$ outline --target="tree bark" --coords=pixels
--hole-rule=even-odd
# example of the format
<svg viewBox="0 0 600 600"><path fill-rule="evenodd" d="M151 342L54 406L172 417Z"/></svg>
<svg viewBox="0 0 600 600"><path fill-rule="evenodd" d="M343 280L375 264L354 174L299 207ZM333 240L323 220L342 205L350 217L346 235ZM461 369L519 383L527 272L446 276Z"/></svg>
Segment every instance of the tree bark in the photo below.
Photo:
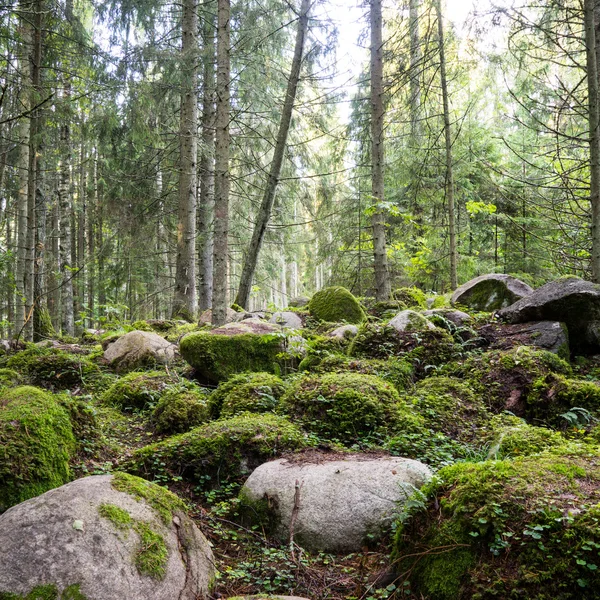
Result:
<svg viewBox="0 0 600 600"><path fill-rule="evenodd" d="M375 296L378 301L385 301L390 297L391 287L387 259L386 228L386 212L382 205L385 199L384 188L384 143L383 126L384 118L383 87L383 48L382 33L383 25L381 0L370 0L371 48L371 67L370 80L371 102L371 149L372 171L372 193L373 201L376 205L372 217L374 264L375 284Z"/></svg>
<svg viewBox="0 0 600 600"><path fill-rule="evenodd" d="M441 7L441 0L436 0L435 6L437 15L438 27L438 35L440 66L440 72L443 106L443 111L445 142L446 166L445 191L448 214L449 247L450 263L450 286L453 291L458 286L457 277L457 262L458 254L457 250L456 233L453 168L452 161L452 144L450 124L449 104L444 43L443 17Z"/></svg>
<svg viewBox="0 0 600 600"><path fill-rule="evenodd" d="M202 133L202 148L199 166L200 183L198 207L198 264L199 286L198 294L199 310L203 311L209 309L212 304L213 272L213 246L212 225L214 209L214 187L215 113L214 105L215 67L215 43L214 20L210 16L205 19L204 32L203 82Z"/></svg>
<svg viewBox="0 0 600 600"><path fill-rule="evenodd" d="M300 74L302 60L304 52L304 46L312 0L302 0L300 11L294 52L290 74L288 79L287 88L272 161L267 183L257 217L253 234L245 261L235 303L247 309L251 292L252 282L260 251L271 214L285 151Z"/></svg>
<svg viewBox="0 0 600 600"><path fill-rule="evenodd" d="M180 127L180 164L179 187L179 207L177 231L177 249L175 287L172 311L172 317L193 321L196 313L196 276L195 272L196 256L195 248L196 240L197 149L198 133L197 84L198 28L198 13L196 0L183 0L182 33L182 85Z"/></svg>
<svg viewBox="0 0 600 600"><path fill-rule="evenodd" d="M229 198L230 181L229 174L229 147L230 141L229 124L230 102L230 0L218 0L217 51L216 113L215 124L215 212L213 256L213 285L212 324L219 326L226 322L228 303L228 275L227 270L228 254Z"/></svg>
<svg viewBox="0 0 600 600"><path fill-rule="evenodd" d="M584 0L584 16L588 94L589 151L590 161L590 193L591 215L591 233L592 243L590 263L593 282L600 283L600 128L600 118L598 68L596 49L595 14L595 0Z"/></svg>

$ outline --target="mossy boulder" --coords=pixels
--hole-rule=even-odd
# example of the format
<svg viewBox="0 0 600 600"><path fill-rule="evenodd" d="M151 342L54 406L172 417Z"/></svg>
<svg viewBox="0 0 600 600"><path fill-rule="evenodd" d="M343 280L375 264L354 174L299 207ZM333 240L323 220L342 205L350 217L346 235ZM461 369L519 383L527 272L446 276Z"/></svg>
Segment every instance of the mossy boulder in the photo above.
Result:
<svg viewBox="0 0 600 600"><path fill-rule="evenodd" d="M76 443L69 415L63 406L49 393L31 386L23 386L7 390L0 391L0 513L13 505L66 483L70 479L69 461L76 449Z"/></svg>
<svg viewBox="0 0 600 600"><path fill-rule="evenodd" d="M104 353L104 358L117 372L125 372L143 368L151 368L171 362L175 359L177 347L166 339L150 330L136 330L123 335L106 347Z"/></svg>
<svg viewBox="0 0 600 600"><path fill-rule="evenodd" d="M102 394L101 402L123 410L143 410L152 408L157 404L161 397L176 381L165 373L156 371L133 372L121 377Z"/></svg>
<svg viewBox="0 0 600 600"><path fill-rule="evenodd" d="M424 488L425 495L413 501L413 511L407 511L399 524L392 557L399 579L396 585L409 588L415 596L439 600L511 598L578 600L600 598L598 559L600 547L600 463L597 452L556 451L510 460L458 464L440 469L434 482Z"/></svg>
<svg viewBox="0 0 600 600"><path fill-rule="evenodd" d="M392 297L396 300L404 303L409 308L418 308L425 309L427 306L427 299L425 293L421 290L415 287L404 287L396 289L392 293Z"/></svg>
<svg viewBox="0 0 600 600"><path fill-rule="evenodd" d="M361 326L357 335L352 341L348 349L348 354L353 357L360 358L366 358L387 359L391 357L399 357L411 362L414 366L417 377L422 377L433 367L444 365L456 359L461 354L462 350L454 341L451 335L447 332L435 327L421 331L411 331L399 332L393 327L386 324L367 323Z"/></svg>
<svg viewBox="0 0 600 600"><path fill-rule="evenodd" d="M16 371L12 369L4 368L0 368L0 387L13 387L19 385L23 383L23 379L20 374Z"/></svg>
<svg viewBox="0 0 600 600"><path fill-rule="evenodd" d="M278 377L269 373L246 373L233 376L227 381L220 384L210 397L209 402L212 416L216 418L220 417L227 418L239 415L246 412L253 413L261 413L274 411L278 405L281 397L285 391L286 387L283 381Z"/></svg>
<svg viewBox="0 0 600 600"><path fill-rule="evenodd" d="M386 320L394 317L399 312L407 309L409 306L400 300L391 300L376 302L368 307L368 313L380 319Z"/></svg>
<svg viewBox="0 0 600 600"><path fill-rule="evenodd" d="M533 390L545 385L546 377L550 374L570 376L572 372L570 365L553 353L527 346L521 346L507 351L491 351L481 355L472 356L458 369L477 393L484 397L490 411L497 413L507 410L518 416L526 416L528 408L527 400Z"/></svg>
<svg viewBox="0 0 600 600"><path fill-rule="evenodd" d="M30 347L10 357L7 362L7 367L21 374L27 383L52 390L60 390L78 387L91 387L101 379L101 372L98 366L82 353L71 353L55 348Z"/></svg>
<svg viewBox="0 0 600 600"><path fill-rule="evenodd" d="M160 479L175 475L206 489L230 482L238 482L260 464L284 453L300 449L310 445L305 433L286 418L268 414L244 414L237 417L210 422L187 432L137 450L126 465L127 470L150 479L156 477Z"/></svg>
<svg viewBox="0 0 600 600"><path fill-rule="evenodd" d="M157 432L163 434L170 434L183 433L209 420L210 414L208 398L210 391L191 385L185 387L181 386L173 387L162 394L152 412L151 423Z"/></svg>
<svg viewBox="0 0 600 600"><path fill-rule="evenodd" d="M489 312L507 307L521 299L530 295L534 292L532 287L520 280L512 276L503 274L486 274L475 278L458 287L452 295L451 300L452 305L464 305L474 310Z"/></svg>
<svg viewBox="0 0 600 600"><path fill-rule="evenodd" d="M337 322L360 323L365 320L366 316L360 304L350 291L340 285L323 289L315 293L308 304L308 308L310 315L322 321Z"/></svg>
<svg viewBox="0 0 600 600"><path fill-rule="evenodd" d="M465 441L471 441L477 437L479 429L488 422L491 417L481 396L475 392L469 383L457 378L438 376L433 376L420 381L413 390L403 395L404 400L414 411L423 416L426 425L435 431L438 431L453 439Z"/></svg>
<svg viewBox="0 0 600 600"><path fill-rule="evenodd" d="M358 373L376 376L391 384L399 391L403 391L412 385L415 370L412 362L407 360L392 357L386 360L380 359L361 359L350 357L343 355L335 355L331 354L322 358L319 362L314 364L308 371L321 374L328 373L338 373L345 372Z"/></svg>
<svg viewBox="0 0 600 600"><path fill-rule="evenodd" d="M293 382L282 399L281 410L286 412L294 422L300 423L304 428L327 439L340 441L347 444L352 444L363 439L383 436L396 426L413 427L419 422L400 402L399 394L392 385L375 376L356 373L342 372L306 376Z"/></svg>
<svg viewBox="0 0 600 600"><path fill-rule="evenodd" d="M192 520L186 515L184 503L168 490L135 477L121 473L113 475L92 476L77 480L12 508L0 516L0 543L2 558L0 573L0 598L34 600L164 600L168 599L191 600L207 597L215 574L214 559L209 544Z"/></svg>
<svg viewBox="0 0 600 600"><path fill-rule="evenodd" d="M278 326L253 319L249 319L238 323L232 323L210 331L194 333L185 336L180 343L180 352L184 359L208 382L217 383L226 380L232 375L245 372L273 372L285 371L287 367L297 364L298 360L291 350L297 338L284 335Z"/></svg>

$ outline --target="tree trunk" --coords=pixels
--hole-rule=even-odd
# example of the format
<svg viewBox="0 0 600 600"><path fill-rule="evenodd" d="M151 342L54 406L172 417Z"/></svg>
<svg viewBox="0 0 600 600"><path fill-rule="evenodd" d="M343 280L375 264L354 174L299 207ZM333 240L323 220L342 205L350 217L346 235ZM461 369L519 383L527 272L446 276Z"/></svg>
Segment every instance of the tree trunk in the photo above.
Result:
<svg viewBox="0 0 600 600"><path fill-rule="evenodd" d="M88 262L87 295L88 301L87 305L88 319L87 325L91 328L95 327L95 263L96 259L95 254L96 250L95 243L95 215L97 210L98 198L97 156L97 150L94 148L91 155L91 165L90 163L92 185L89 191L89 201L88 220L87 224Z"/></svg>
<svg viewBox="0 0 600 600"><path fill-rule="evenodd" d="M213 287L212 320L213 325L223 325L226 321L228 302L228 280L227 265L228 259L229 193L230 184L229 171L229 146L230 142L229 125L230 101L230 0L218 0L217 55L217 67L215 136L215 212L213 258Z"/></svg>
<svg viewBox="0 0 600 600"><path fill-rule="evenodd" d="M197 100L198 13L196 0L183 0L182 33L182 85L180 127L180 165L179 188L179 209L177 231L177 250L175 288L172 311L172 317L193 321L196 313L196 279L195 272L196 254L195 250L196 236L197 152L198 119Z"/></svg>
<svg viewBox="0 0 600 600"><path fill-rule="evenodd" d="M590 160L590 193L591 215L591 230L592 244L590 261L591 265L592 279L595 283L600 283L600 128L600 120L598 68L596 49L596 39L594 18L595 0L584 0L584 15L588 92L588 109Z"/></svg>
<svg viewBox="0 0 600 600"><path fill-rule="evenodd" d="M242 272L237 296L235 303L247 309L251 290L252 282L258 259L259 254L270 217L274 201L284 155L300 73L306 34L308 27L308 14L313 0L302 0L298 24L294 53L278 132L272 162L266 187L256 220L255 227Z"/></svg>
<svg viewBox="0 0 600 600"><path fill-rule="evenodd" d="M444 38L443 19L441 7L441 0L436 0L435 6L437 15L438 25L438 35L440 66L440 72L443 106L443 110L445 141L446 165L445 192L448 212L449 250L450 258L450 286L453 291L458 286L457 277L457 251L455 219L454 187L452 157L452 142L451 135L448 92L444 43Z"/></svg>
<svg viewBox="0 0 600 600"><path fill-rule="evenodd" d="M371 66L370 81L371 103L371 133L372 191L373 201L376 205L372 218L375 284L375 294L377 301L385 301L390 297L391 289L387 258L386 231L386 212L382 205L385 199L384 190L384 149L383 130L384 114L383 91L383 53L382 30L383 29L381 0L370 0L371 6L370 12L371 34Z"/></svg>
<svg viewBox="0 0 600 600"><path fill-rule="evenodd" d="M214 22L212 18L207 17L205 23L204 36L203 76L202 149L199 166L200 183L198 209L198 243L199 311L208 310L212 304L213 272L213 247L212 224L214 208L214 151L215 141L214 124L215 112L214 107L215 47Z"/></svg>

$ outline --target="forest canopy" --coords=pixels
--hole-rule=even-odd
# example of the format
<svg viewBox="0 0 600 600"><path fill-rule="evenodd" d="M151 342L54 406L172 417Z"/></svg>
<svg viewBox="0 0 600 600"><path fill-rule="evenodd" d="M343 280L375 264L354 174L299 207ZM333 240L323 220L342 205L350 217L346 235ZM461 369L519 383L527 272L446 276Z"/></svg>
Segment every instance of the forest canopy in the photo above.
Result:
<svg viewBox="0 0 600 600"><path fill-rule="evenodd" d="M599 104L600 4L587 0L480 3L462 22L451 0L244 0L21 0L0 6L0 322L3 336L35 341L59 333L69 336L111 320L181 318L192 321L211 306L213 324L222 324L232 303L248 310L283 308L296 296L309 296L325 286L343 285L357 296L387 300L394 289L414 285L429 294L445 294L478 274L511 273L534 287L567 274L600 282L600 108Z"/></svg>

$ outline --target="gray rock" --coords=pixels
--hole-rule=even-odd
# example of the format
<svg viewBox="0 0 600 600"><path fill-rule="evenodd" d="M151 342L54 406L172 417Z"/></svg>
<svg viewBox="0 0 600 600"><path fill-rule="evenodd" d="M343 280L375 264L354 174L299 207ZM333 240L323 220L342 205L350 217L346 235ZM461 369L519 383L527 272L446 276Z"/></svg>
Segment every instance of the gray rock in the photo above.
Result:
<svg viewBox="0 0 600 600"><path fill-rule="evenodd" d="M207 309L200 315L198 323L200 325L210 325L212 322L212 309ZM242 314L228 307L226 313L226 323L232 322L238 320L238 317Z"/></svg>
<svg viewBox="0 0 600 600"><path fill-rule="evenodd" d="M452 305L461 304L479 311L492 311L507 307L520 299L529 295L534 291L530 286L516 278L509 275L499 274L487 274L475 278L462 285L452 294L451 301Z"/></svg>
<svg viewBox="0 0 600 600"><path fill-rule="evenodd" d="M327 333L327 337L329 337L341 340L350 339L356 336L358 332L358 326L351 324L338 327L330 332Z"/></svg>
<svg viewBox="0 0 600 600"><path fill-rule="evenodd" d="M448 320L457 326L461 327L467 325L473 321L472 317L465 312L454 309L448 309L442 308L440 309L430 309L423 312L422 314L427 317L438 315Z"/></svg>
<svg viewBox="0 0 600 600"><path fill-rule="evenodd" d="M591 354L600 352L600 285L596 284L575 277L557 280L539 288L529 296L520 300L507 308L498 312L498 316L503 320L509 323L522 323L536 321L557 321L565 323L567 327L572 350L585 354Z"/></svg>
<svg viewBox="0 0 600 600"><path fill-rule="evenodd" d="M490 349L508 349L520 346L534 346L557 354L563 358L569 360L569 338L567 329L565 325L556 321L542 321L537 322L509 325L511 324L495 323L486 325L479 330L479 335L487 341Z"/></svg>
<svg viewBox="0 0 600 600"><path fill-rule="evenodd" d="M277 533L284 540L289 539L291 521L295 503L296 481L299 486L299 501L294 528L294 540L309 550L338 551L350 552L360 550L368 534L376 536L387 527L405 500L431 477L431 472L427 466L415 460L394 457L372 458L367 455L355 455L337 460L326 460L319 462L291 462L285 459L268 462L257 468L246 481L241 495L252 501L268 499L271 506L276 507Z"/></svg>
<svg viewBox="0 0 600 600"><path fill-rule="evenodd" d="M408 332L406 333L437 329L436 326L421 314L415 311L409 309L400 312L392 319L388 323L388 325L394 328L397 332L401 333Z"/></svg>
<svg viewBox="0 0 600 600"><path fill-rule="evenodd" d="M159 335L153 332L139 331L131 331L110 344L104 351L104 357L112 367L120 371L133 369L143 366L149 362L169 363L174 359L177 351L177 346L169 342Z"/></svg>
<svg viewBox="0 0 600 600"><path fill-rule="evenodd" d="M307 306L311 299L305 296L298 296L291 299L288 304L291 307L297 308L301 308Z"/></svg>
<svg viewBox="0 0 600 600"><path fill-rule="evenodd" d="M215 572L212 553L207 541L191 520L183 512L175 511L168 523L147 503L112 487L112 474L80 479L13 507L0 516L0 591L26 596L34 587L41 585L55 585L59 595L70 586L79 586L80 593L90 600L163 600L170 599L193 600L206 597ZM167 553L163 578L140 574L135 563L142 547L138 529L140 522L163 539ZM102 504L128 512L134 525L119 527L100 513Z"/></svg>
<svg viewBox="0 0 600 600"><path fill-rule="evenodd" d="M298 314L291 311L284 311L280 312L275 312L269 320L270 323L273 323L285 328L294 329L300 329L304 326L302 320Z"/></svg>

